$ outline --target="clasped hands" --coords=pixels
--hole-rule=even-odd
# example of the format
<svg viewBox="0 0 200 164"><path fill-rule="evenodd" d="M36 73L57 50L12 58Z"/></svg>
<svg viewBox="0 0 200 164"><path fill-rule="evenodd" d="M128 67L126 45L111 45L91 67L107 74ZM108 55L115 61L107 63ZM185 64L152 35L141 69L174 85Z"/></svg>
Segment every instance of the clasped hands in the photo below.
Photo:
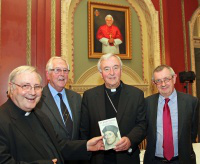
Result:
<svg viewBox="0 0 200 164"><path fill-rule="evenodd" d="M114 44L114 40L115 39L112 38L108 39L109 44Z"/></svg>

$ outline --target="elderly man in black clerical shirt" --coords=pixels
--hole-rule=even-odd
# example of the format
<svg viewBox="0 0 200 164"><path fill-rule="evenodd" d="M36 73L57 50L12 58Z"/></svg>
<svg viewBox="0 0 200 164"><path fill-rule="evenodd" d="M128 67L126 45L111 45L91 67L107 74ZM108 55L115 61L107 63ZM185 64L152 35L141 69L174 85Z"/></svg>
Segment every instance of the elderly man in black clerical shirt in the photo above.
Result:
<svg viewBox="0 0 200 164"><path fill-rule="evenodd" d="M42 92L41 80L41 76L37 72L35 68L30 66L20 66L12 71L9 76L8 85L8 99L0 108L0 163L7 163L11 164L20 163L48 164L53 163L63 164L65 160L76 160L80 159L87 160L90 158L90 151L104 150L102 139L102 137L97 137L92 139L88 141L70 141L60 140L55 133L51 124L50 120L39 110L35 108L36 104L39 102Z"/></svg>
<svg viewBox="0 0 200 164"><path fill-rule="evenodd" d="M140 89L126 84L121 81L122 69L122 62L119 56L109 53L108 54L102 55L98 62L97 66L101 76L104 80L104 84L88 90L84 92L83 96L81 112L81 118L80 133L82 139L90 139L101 134L100 133L98 122L99 121L110 119L116 117L119 128L120 133L122 138L115 144L115 148L111 150L94 152L92 155L91 162L93 164L126 164L140 164L139 154L140 152L138 146L144 138L146 133L146 125L144 103L144 93Z"/></svg>

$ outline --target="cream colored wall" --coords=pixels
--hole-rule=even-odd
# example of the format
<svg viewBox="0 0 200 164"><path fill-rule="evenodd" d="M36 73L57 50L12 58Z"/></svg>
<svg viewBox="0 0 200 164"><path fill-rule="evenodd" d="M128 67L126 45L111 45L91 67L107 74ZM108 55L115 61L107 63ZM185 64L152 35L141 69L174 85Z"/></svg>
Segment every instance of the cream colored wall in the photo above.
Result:
<svg viewBox="0 0 200 164"><path fill-rule="evenodd" d="M133 59L128 61L123 60L125 67L123 68L124 74L121 79L126 83L133 85L140 88L145 92L145 96L149 95L155 91L151 84L151 70L156 66L160 64L160 48L158 21L158 14L150 0L110 0L109 3L119 3L130 6L132 15L131 20L133 33L132 34L133 39L132 44L134 48L133 55ZM61 15L62 21L62 36L61 40L62 46L62 56L66 58L70 63L72 72L69 76L71 82L70 87L74 90L80 93L87 89L103 83L103 81L98 77L99 75L95 66L98 60L94 59L88 59L87 49L88 45L87 34L87 23L86 25L87 17L87 0L62 0L62 11ZM97 1L100 2L107 2L105 1ZM81 33L81 37L79 36Z"/></svg>

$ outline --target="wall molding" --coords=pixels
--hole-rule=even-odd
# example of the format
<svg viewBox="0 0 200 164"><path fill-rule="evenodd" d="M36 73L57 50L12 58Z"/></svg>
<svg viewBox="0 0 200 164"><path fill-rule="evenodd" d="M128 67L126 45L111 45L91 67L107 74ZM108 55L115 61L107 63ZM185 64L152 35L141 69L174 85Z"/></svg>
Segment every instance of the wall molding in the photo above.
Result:
<svg viewBox="0 0 200 164"><path fill-rule="evenodd" d="M181 0L181 4L182 18L183 31L183 35L184 47L184 55L185 67L185 71L188 71L188 62L187 47L186 34L185 19L185 11L184 4L184 0Z"/></svg>
<svg viewBox="0 0 200 164"><path fill-rule="evenodd" d="M199 14L200 16L200 7L198 7L193 14L188 24L189 28L189 40L191 60L191 71L192 71L196 72L195 63L194 45L194 40L193 36L194 32L194 28L195 22L198 16ZM195 80L192 84L192 95L195 96L197 95L196 90L196 82Z"/></svg>
<svg viewBox="0 0 200 164"><path fill-rule="evenodd" d="M51 57L56 55L56 43L55 45L56 39L56 33L55 35L56 27L56 0L51 0Z"/></svg>
<svg viewBox="0 0 200 164"><path fill-rule="evenodd" d="M84 91L91 88L95 87L104 83L103 79L102 79L100 74L97 68L97 66L94 66L92 67L83 73L81 77L79 78L75 84L70 84L69 87L70 88L75 91L81 94L83 94ZM148 88L148 84L144 82L138 74L130 68L124 65L122 69L122 75L121 80L127 84L137 87L144 91L145 96L147 96L148 92L147 94Z"/></svg>
<svg viewBox="0 0 200 164"><path fill-rule="evenodd" d="M200 48L200 37L194 37L196 36L193 37L194 41L193 39L194 44L194 48Z"/></svg>
<svg viewBox="0 0 200 164"><path fill-rule="evenodd" d="M161 57L162 64L166 64L166 60L165 49L165 42L164 29L164 25L163 10L163 0L158 1L161 3L159 3L160 7L160 20L161 34L161 46L162 54L161 52L162 59Z"/></svg>
<svg viewBox="0 0 200 164"><path fill-rule="evenodd" d="M27 0L27 31L26 36L27 34L26 45L26 61L27 65L31 65L31 20L32 4L32 0Z"/></svg>

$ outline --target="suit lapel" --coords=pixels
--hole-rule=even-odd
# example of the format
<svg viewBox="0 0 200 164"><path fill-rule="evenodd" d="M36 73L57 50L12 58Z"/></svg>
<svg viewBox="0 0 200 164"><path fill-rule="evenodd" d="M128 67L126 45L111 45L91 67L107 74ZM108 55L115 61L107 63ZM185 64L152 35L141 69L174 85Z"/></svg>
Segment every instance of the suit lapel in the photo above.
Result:
<svg viewBox="0 0 200 164"><path fill-rule="evenodd" d="M49 126L50 121L48 121L48 119L44 117L44 116L39 110L35 110L35 113L38 119L41 123L41 124L45 130L47 134L51 140L53 144L56 149L56 150L60 157L61 160L62 158L62 157L60 153L59 146L56 138L56 134L55 133L53 129L52 131L52 126Z"/></svg>
<svg viewBox="0 0 200 164"><path fill-rule="evenodd" d="M96 102L94 102L96 105L97 111L98 111L100 116L100 120L104 120L106 119L106 115L105 102L105 98L104 85L102 85L98 87L98 90L96 90L95 98ZM100 97L102 98L99 98Z"/></svg>
<svg viewBox="0 0 200 164"><path fill-rule="evenodd" d="M177 92L177 96L178 110L178 139L180 139L181 134L183 126L183 122L184 118L183 119L184 115L184 111L183 113L185 106L186 108L186 104L182 96L180 96L180 92Z"/></svg>
<svg viewBox="0 0 200 164"><path fill-rule="evenodd" d="M151 117L149 118L152 124L152 129L153 127L152 132L153 136L154 135L153 137L155 142L156 142L157 125L157 116L158 106L158 102L159 94L156 94L153 99L153 100L148 103L150 103L149 107L152 107L147 109L148 110L152 110L148 113L151 113Z"/></svg>
<svg viewBox="0 0 200 164"><path fill-rule="evenodd" d="M24 136L30 143L44 158L48 157L48 154L45 149L40 142L36 139L35 135L23 117L18 111L17 113L17 109L10 108L11 117L14 125L16 125L16 127Z"/></svg>
<svg viewBox="0 0 200 164"><path fill-rule="evenodd" d="M76 120L79 119L77 117L76 110L75 106L74 106L76 102L74 99L74 97L71 93L70 95L70 91L69 93L67 90L66 88L65 91L68 101L72 114L73 124L73 129L75 129L77 122ZM73 138L75 131L73 130L72 138Z"/></svg>
<svg viewBox="0 0 200 164"><path fill-rule="evenodd" d="M61 116L59 112L59 110L54 100L50 91L48 87L48 85L44 88L42 98L45 104L47 105L48 109L53 115L57 121L63 128L63 129L67 130L66 129L62 120Z"/></svg>

